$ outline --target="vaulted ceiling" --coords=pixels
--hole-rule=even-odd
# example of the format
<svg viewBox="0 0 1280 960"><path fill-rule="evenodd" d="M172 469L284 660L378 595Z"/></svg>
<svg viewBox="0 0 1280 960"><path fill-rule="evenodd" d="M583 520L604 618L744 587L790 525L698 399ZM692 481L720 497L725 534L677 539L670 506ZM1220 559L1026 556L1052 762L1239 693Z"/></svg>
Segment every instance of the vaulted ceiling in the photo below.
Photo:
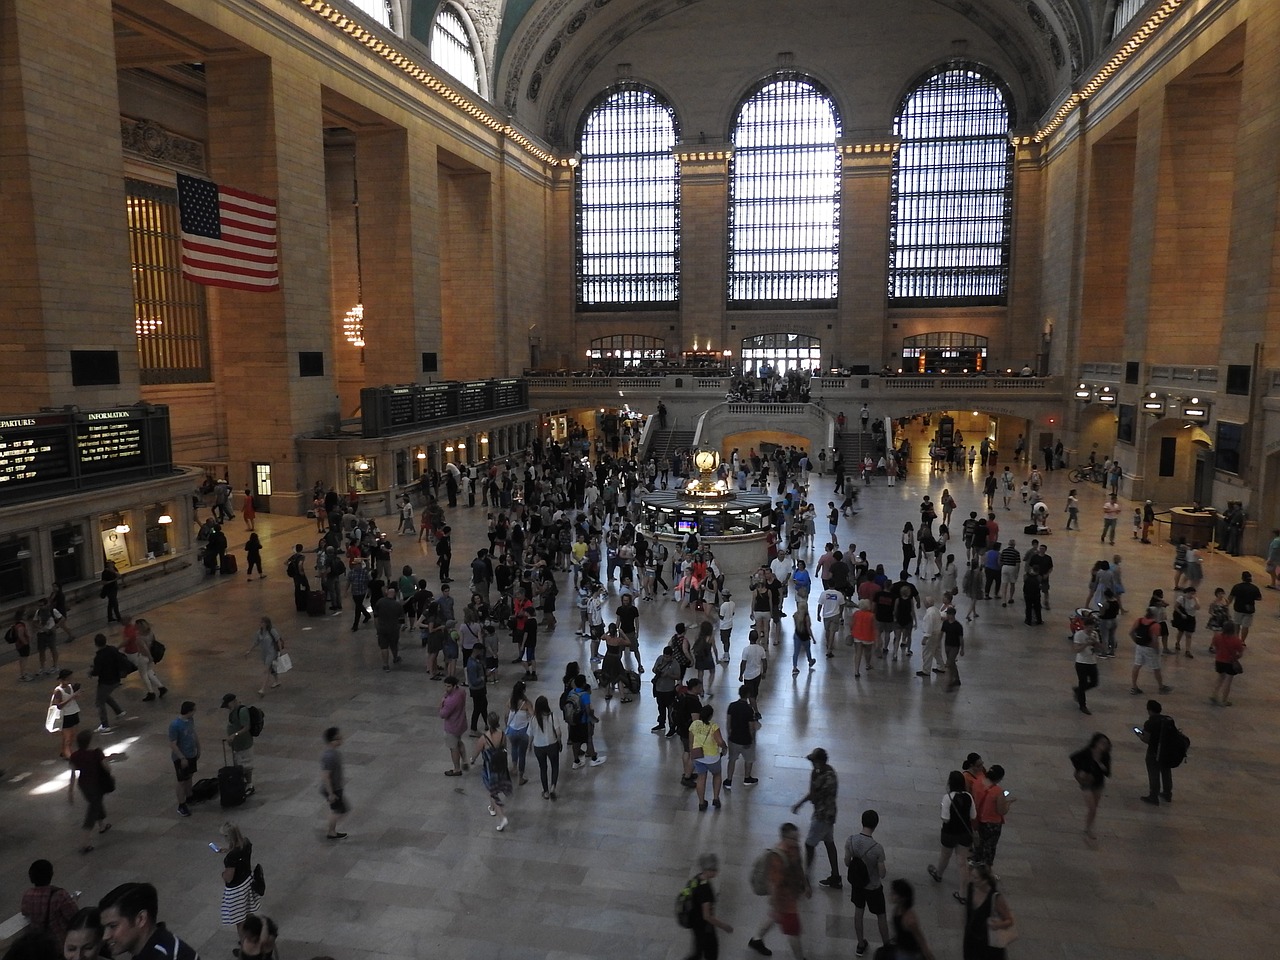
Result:
<svg viewBox="0 0 1280 960"><path fill-rule="evenodd" d="M995 68L1011 89L1020 125L1030 125L1072 85L1099 52L1115 0L505 0L460 0L465 7L486 7L490 17L501 7L492 98L527 128L562 146L572 144L582 111L600 91L622 78L652 83L676 104L685 132L697 131L712 141L723 137L741 92L780 66L811 74L830 90L844 114L846 134L882 135L890 125L900 98L915 77L940 62L953 59L977 60Z"/></svg>

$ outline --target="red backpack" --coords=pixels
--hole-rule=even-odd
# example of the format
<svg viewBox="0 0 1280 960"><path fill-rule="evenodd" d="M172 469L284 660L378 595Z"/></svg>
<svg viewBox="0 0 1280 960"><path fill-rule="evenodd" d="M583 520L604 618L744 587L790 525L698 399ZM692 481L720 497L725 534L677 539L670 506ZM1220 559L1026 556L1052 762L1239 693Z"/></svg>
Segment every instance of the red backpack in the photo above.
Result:
<svg viewBox="0 0 1280 960"><path fill-rule="evenodd" d="M1148 617L1140 617L1134 624L1130 632L1131 639L1137 644L1141 646L1150 646L1153 640L1151 629L1158 622Z"/></svg>

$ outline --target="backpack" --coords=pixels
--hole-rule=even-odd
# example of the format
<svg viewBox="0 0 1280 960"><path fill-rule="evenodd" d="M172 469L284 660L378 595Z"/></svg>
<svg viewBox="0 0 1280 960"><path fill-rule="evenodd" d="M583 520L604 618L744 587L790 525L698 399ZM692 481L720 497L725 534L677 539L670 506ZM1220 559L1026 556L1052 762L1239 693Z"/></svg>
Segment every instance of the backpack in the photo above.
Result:
<svg viewBox="0 0 1280 960"><path fill-rule="evenodd" d="M675 902L675 914L678 925L686 929L694 927L696 915L696 905L694 899L694 892L702 881L695 877L690 879L677 895Z"/></svg>
<svg viewBox="0 0 1280 960"><path fill-rule="evenodd" d="M568 693L562 705L562 712L564 719L567 724L578 724L582 711L582 701L581 694L575 690Z"/></svg>
<svg viewBox="0 0 1280 960"><path fill-rule="evenodd" d="M329 566L329 572L332 577L341 577L346 571L345 565L341 559L335 556Z"/></svg>
<svg viewBox="0 0 1280 960"><path fill-rule="evenodd" d="M866 890L871 881L871 877L869 867L861 854L853 857L848 866L847 878L852 890L859 891ZM868 853L875 849L876 843L867 849Z"/></svg>
<svg viewBox="0 0 1280 960"><path fill-rule="evenodd" d="M1140 617L1134 624L1130 632L1131 639L1137 644L1141 646L1150 646L1152 641L1150 628L1156 621L1146 617Z"/></svg>
<svg viewBox="0 0 1280 960"><path fill-rule="evenodd" d="M774 848L767 848L754 861L750 877L750 886L753 893L759 896L765 896L769 894L769 870L771 857L780 855Z"/></svg>
<svg viewBox="0 0 1280 960"><path fill-rule="evenodd" d="M260 736L263 730L265 722L265 715L261 709L253 705L249 705L249 731L252 737L256 739Z"/></svg>
<svg viewBox="0 0 1280 960"><path fill-rule="evenodd" d="M15 627L11 626L7 630L4 635L5 642L9 644L15 644L17 641L17 636Z"/></svg>
<svg viewBox="0 0 1280 960"><path fill-rule="evenodd" d="M1191 743L1190 738L1178 728L1172 717L1166 716L1161 734L1158 752L1158 759L1161 766L1172 768L1178 767L1186 760Z"/></svg>
<svg viewBox="0 0 1280 960"><path fill-rule="evenodd" d="M297 578L299 571L299 557L295 553L286 564L286 574L291 578Z"/></svg>

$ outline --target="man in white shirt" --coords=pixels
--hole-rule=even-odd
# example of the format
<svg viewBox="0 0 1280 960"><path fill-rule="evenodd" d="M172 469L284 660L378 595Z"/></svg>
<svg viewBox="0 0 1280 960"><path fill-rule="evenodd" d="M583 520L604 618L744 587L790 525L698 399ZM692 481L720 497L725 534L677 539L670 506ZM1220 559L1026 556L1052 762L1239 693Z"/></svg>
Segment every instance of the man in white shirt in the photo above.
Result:
<svg viewBox="0 0 1280 960"><path fill-rule="evenodd" d="M730 664L730 642L733 624L733 618L736 612L736 603L732 600L730 591L724 591L718 613L719 619L720 638L723 648L723 657L719 660L723 664Z"/></svg>
<svg viewBox="0 0 1280 960"><path fill-rule="evenodd" d="M757 701L760 682L767 670L767 650L762 644L757 630L753 628L749 635L749 646L745 649L740 664L739 681L746 689L746 696L752 708L756 720L760 719Z"/></svg>
<svg viewBox="0 0 1280 960"><path fill-rule="evenodd" d="M942 667L941 635L942 615L932 596L926 596L923 601L924 607L920 622L921 626L922 658L921 669L915 674L919 677L925 678L929 676L930 664L934 673L941 674L946 672Z"/></svg>
<svg viewBox="0 0 1280 960"><path fill-rule="evenodd" d="M786 551L780 549L775 559L770 562L770 568L777 579L782 584L781 593L782 598L786 597L789 589L792 573L794 569L794 563Z"/></svg>
<svg viewBox="0 0 1280 960"><path fill-rule="evenodd" d="M827 658L833 658L836 639L840 631L841 619L841 606L843 602L843 595L833 587L823 589L818 602L818 619L823 624L824 634L824 644Z"/></svg>

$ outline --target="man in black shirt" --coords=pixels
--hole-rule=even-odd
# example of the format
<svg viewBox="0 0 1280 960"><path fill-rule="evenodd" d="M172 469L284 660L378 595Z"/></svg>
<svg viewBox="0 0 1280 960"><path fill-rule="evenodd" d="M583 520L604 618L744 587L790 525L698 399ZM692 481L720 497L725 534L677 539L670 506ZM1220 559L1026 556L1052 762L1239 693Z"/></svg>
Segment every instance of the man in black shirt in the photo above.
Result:
<svg viewBox="0 0 1280 960"><path fill-rule="evenodd" d="M1238 627L1238 634L1242 642L1247 640L1256 605L1262 598L1260 590L1252 582L1252 574L1246 571L1241 573L1241 580L1231 588L1228 598L1232 605L1232 619Z"/></svg>
<svg viewBox="0 0 1280 960"><path fill-rule="evenodd" d="M180 939L157 921L158 895L154 886L148 883L129 882L119 885L104 896L99 903L105 943L113 956L129 954L132 960L199 960L199 955L193 947Z"/></svg>
<svg viewBox="0 0 1280 960"><path fill-rule="evenodd" d="M744 761L744 784L751 785L758 783L758 779L752 775L755 758L755 745L756 731L761 727L748 697L749 689L745 686L740 686L738 699L730 703L726 711L728 767L724 783L725 789L732 789L733 774L738 758Z"/></svg>

